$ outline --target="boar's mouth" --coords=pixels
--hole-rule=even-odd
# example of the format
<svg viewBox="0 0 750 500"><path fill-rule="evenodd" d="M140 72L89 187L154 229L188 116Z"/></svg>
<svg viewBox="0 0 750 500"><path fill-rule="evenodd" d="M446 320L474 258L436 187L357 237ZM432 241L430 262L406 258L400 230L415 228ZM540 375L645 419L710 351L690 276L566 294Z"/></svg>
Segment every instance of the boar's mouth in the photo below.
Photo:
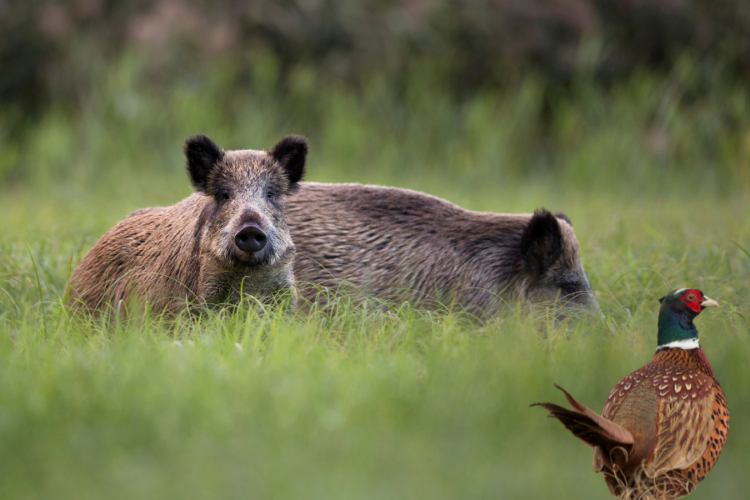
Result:
<svg viewBox="0 0 750 500"><path fill-rule="evenodd" d="M237 249L230 253L230 258L234 266L241 267L249 267L253 268L268 267L275 267L286 263L292 259L296 248L292 245L288 247L281 253L275 252L270 244L260 251L252 253L247 253L241 252Z"/></svg>
<svg viewBox="0 0 750 500"><path fill-rule="evenodd" d="M593 314L602 317L604 317L596 300L592 291L579 291L560 297L558 303L564 311L563 315L578 317Z"/></svg>

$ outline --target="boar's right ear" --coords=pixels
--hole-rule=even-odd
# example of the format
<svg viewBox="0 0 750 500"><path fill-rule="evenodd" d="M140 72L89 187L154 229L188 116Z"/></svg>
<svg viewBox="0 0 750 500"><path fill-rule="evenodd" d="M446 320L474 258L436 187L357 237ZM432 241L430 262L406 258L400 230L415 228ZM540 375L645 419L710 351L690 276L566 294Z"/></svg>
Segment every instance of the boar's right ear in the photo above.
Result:
<svg viewBox="0 0 750 500"><path fill-rule="evenodd" d="M554 214L556 218L563 220L572 227L572 222L568 216L564 213L563 212L559 212Z"/></svg>
<svg viewBox="0 0 750 500"><path fill-rule="evenodd" d="M275 146L268 151L268 154L276 160L286 172L289 180L289 188L288 192L292 192L298 188L298 182L303 178L308 147L308 142L305 137L297 135L289 135L280 140Z"/></svg>
<svg viewBox="0 0 750 500"><path fill-rule="evenodd" d="M208 137L202 134L190 137L185 141L184 151L187 161L187 166L192 185L199 192L205 192L207 185L208 178L210 173L224 156L224 152Z"/></svg>
<svg viewBox="0 0 750 500"><path fill-rule="evenodd" d="M544 209L536 211L525 228L521 240L521 252L525 268L528 273L538 276L542 274L561 257L563 249L563 239L558 220L555 216Z"/></svg>

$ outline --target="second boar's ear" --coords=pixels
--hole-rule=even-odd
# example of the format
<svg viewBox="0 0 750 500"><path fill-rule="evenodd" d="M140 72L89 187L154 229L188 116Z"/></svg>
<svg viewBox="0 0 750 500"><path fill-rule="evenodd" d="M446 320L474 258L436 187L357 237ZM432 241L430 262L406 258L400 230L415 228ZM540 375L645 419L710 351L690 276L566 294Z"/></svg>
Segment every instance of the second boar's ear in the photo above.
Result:
<svg viewBox="0 0 750 500"><path fill-rule="evenodd" d="M289 135L280 140L275 146L268 151L268 154L276 160L288 175L289 183L289 192L293 192L298 186L298 182L302 180L304 173L306 158L308 150L308 142L305 137L297 135Z"/></svg>
<svg viewBox="0 0 750 500"><path fill-rule="evenodd" d="M555 216L544 209L536 211L524 230L521 241L521 252L525 268L528 273L535 275L541 275L561 257L563 249L563 239L558 220Z"/></svg>
<svg viewBox="0 0 750 500"><path fill-rule="evenodd" d="M192 184L197 192L205 192L209 175L216 166L224 157L224 153L211 139L201 134L190 137L185 141L184 151L187 161L187 167Z"/></svg>
<svg viewBox="0 0 750 500"><path fill-rule="evenodd" d="M559 212L554 214L557 218L565 221L566 222L572 227L572 222L568 216L564 213L563 212Z"/></svg>

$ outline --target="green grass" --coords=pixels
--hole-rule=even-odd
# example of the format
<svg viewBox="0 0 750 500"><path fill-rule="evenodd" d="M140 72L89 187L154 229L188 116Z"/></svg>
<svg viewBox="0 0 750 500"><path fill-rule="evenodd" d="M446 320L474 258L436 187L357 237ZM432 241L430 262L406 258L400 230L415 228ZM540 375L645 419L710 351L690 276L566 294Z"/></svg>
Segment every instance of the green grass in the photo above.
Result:
<svg viewBox="0 0 750 500"><path fill-rule="evenodd" d="M0 165L7 173L0 192L0 498L326 498L390 499L395 498L606 498L605 482L591 471L591 451L530 403L563 400L555 381L597 412L618 379L649 361L655 346L657 298L676 286L697 286L722 305L697 320L703 345L725 390L732 414L728 443L716 467L691 498L744 498L750 487L750 398L746 393L750 377L750 200L744 137L728 138L723 150L700 128L711 122L711 109L675 108L664 125L685 145L666 161L644 147L650 94L648 79L564 111L557 126L573 142L538 155L523 138L534 131L535 90L532 83L512 95L483 97L461 107L419 95L405 108L381 109L390 102L375 88L358 97L337 90L324 98L329 113L318 125L273 113L277 103L249 94L234 97L229 109L219 106L218 89L177 89L161 103L148 88L130 82L126 66L112 72L78 115L51 109L39 125L0 148ZM540 206L566 212L573 220L591 282L606 318L560 325L512 313L480 328L454 316L421 313L406 306L386 314L345 304L337 313L290 317L273 310L260 314L251 308L229 317L218 314L168 327L153 318L109 326L71 319L61 304L70 270L105 231L135 208L174 203L190 192L180 152L183 137L204 131L226 147L268 147L284 133L304 132L312 138L309 180L382 182L428 191L472 209L527 213Z"/></svg>

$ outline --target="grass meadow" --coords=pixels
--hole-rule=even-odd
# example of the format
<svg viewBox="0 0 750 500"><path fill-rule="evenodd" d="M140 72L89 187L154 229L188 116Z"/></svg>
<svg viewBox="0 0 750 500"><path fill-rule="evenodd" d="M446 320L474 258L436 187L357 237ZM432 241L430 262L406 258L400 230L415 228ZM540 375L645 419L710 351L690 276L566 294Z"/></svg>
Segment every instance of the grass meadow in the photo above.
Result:
<svg viewBox="0 0 750 500"><path fill-rule="evenodd" d="M745 113L747 94L729 89L711 94L699 105L688 106L675 97L681 74L658 78L640 75L605 94L581 81L577 99L559 101L541 142L537 117L543 103L533 78L502 94L482 94L459 104L430 91L429 82L413 82L399 102L375 81L357 93L333 87L320 94L313 75L299 74L286 100L275 99L262 89L274 79L259 70L252 91L227 95L222 84L229 70L158 93L138 80L137 63L127 59L93 80L76 112L54 104L22 135L0 134L0 499L120 499L313 498L317 499L608 498L605 482L591 470L591 451L530 403L564 400L555 383L598 412L614 383L651 359L656 343L657 299L673 288L694 285L722 304L696 320L704 348L725 391L732 415L728 440L720 461L691 498L745 498L750 487L750 252L750 121ZM204 132L226 149L267 148L287 132L311 137L307 180L390 184L429 192L474 210L528 213L541 206L569 214L579 238L584 264L605 317L559 324L515 310L485 326L448 313L425 313L404 305L385 313L343 302L337 312L290 316L279 310L260 311L248 305L235 315L217 314L167 325L149 317L111 325L72 318L61 304L70 271L102 234L134 209L175 203L190 193L181 150L185 136ZM737 117L729 134L717 111Z"/></svg>

